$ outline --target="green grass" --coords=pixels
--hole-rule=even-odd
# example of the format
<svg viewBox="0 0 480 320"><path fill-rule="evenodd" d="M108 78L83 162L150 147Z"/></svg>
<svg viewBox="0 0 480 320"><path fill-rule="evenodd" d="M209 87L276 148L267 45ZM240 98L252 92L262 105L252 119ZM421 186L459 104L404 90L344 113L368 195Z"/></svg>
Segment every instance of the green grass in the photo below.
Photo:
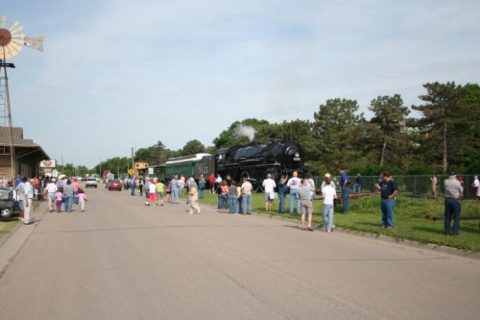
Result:
<svg viewBox="0 0 480 320"><path fill-rule="evenodd" d="M8 220L4 221L0 220L0 238L1 238L10 232L17 223L18 225L18 219L14 219L16 220Z"/></svg>
<svg viewBox="0 0 480 320"><path fill-rule="evenodd" d="M373 195L350 201L350 209L348 214L341 214L338 207L334 217L334 222L337 227L376 234L382 234L399 239L407 239L425 243L430 243L473 251L480 252L480 208L480 201L466 200L462 201L462 217L459 236L444 236L443 231L444 225L443 221L444 203L443 198L433 199L399 197L395 210L395 228L386 230L381 228L380 200L378 195ZM293 215L287 214L281 215L276 212L265 213L263 194L253 194L253 212L267 214L273 216L277 215L299 220L299 215ZM322 200L315 200L313 220L316 224L323 226L321 214ZM217 206L217 194L206 193L206 197L200 202ZM274 209L278 209L278 200L274 201ZM286 208L289 208L289 200L287 195ZM478 217L469 221L469 217Z"/></svg>

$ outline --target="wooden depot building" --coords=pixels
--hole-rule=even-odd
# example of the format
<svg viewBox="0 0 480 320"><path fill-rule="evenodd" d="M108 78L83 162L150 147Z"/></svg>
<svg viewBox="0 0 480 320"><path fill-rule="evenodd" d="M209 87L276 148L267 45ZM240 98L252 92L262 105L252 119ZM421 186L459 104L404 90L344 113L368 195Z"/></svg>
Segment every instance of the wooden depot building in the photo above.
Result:
<svg viewBox="0 0 480 320"><path fill-rule="evenodd" d="M14 155L14 178L18 175L33 177L39 175L39 165L42 160L48 160L50 159L41 146L35 143L30 139L24 139L23 134L23 128L17 127L12 128ZM0 126L0 178L6 177L10 180L12 175L11 166L10 139L10 132L8 127Z"/></svg>

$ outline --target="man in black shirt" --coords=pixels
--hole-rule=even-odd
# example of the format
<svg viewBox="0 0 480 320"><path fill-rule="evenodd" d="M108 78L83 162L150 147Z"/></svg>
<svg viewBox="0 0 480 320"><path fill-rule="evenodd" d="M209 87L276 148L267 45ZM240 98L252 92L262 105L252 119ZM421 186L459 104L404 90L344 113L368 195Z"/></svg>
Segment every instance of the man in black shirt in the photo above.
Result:
<svg viewBox="0 0 480 320"><path fill-rule="evenodd" d="M394 207L396 203L396 196L398 193L398 186L396 182L392 178L388 172L383 172L383 182L376 186L380 189L381 195L381 201L382 223L382 227L390 229L394 227Z"/></svg>

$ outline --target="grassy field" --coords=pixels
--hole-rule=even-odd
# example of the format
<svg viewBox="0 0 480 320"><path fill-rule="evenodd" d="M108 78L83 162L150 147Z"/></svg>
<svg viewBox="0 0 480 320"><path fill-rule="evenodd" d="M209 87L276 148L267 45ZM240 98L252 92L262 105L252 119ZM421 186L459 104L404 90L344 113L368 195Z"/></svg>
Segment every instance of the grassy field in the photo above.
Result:
<svg viewBox="0 0 480 320"><path fill-rule="evenodd" d="M466 200L462 201L462 217L459 236L444 236L443 231L444 225L443 221L444 203L443 198L434 199L414 198L403 196L399 197L395 210L395 229L381 229L380 200L377 194L350 200L350 210L348 214L339 213L340 208L336 208L334 222L337 227L376 234L383 234L394 238L414 240L423 243L430 243L480 252L480 208L480 201ZM276 212L265 212L263 194L255 194L253 198L253 211L270 215L281 215ZM313 221L322 228L323 224L321 213L322 200L315 200ZM217 194L206 193L206 197L200 202L217 206ZM299 215L284 214L283 216L299 220ZM274 208L278 209L278 199L274 204ZM289 200L287 195L286 206L289 209Z"/></svg>

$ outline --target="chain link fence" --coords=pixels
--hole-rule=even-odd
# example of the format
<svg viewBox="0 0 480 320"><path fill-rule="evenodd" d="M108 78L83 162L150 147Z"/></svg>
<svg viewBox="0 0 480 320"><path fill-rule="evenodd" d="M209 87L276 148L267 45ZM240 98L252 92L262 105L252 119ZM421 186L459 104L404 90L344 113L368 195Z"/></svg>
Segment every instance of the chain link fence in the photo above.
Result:
<svg viewBox="0 0 480 320"><path fill-rule="evenodd" d="M407 175L403 176L393 176L393 178L398 184L400 192L420 197L428 197L433 196L432 187L431 175ZM379 182L379 176L361 176L361 192L376 192L375 184ZM472 199L476 197L472 186L475 175L457 175L458 179L463 178L464 182L464 198ZM448 175L436 175L437 179L437 196L442 196L444 188L444 180L448 178ZM354 192L355 176L349 176L350 182L349 187L352 193ZM316 186L320 186L324 179L322 176L315 176L314 179ZM332 177L339 189L339 177Z"/></svg>

